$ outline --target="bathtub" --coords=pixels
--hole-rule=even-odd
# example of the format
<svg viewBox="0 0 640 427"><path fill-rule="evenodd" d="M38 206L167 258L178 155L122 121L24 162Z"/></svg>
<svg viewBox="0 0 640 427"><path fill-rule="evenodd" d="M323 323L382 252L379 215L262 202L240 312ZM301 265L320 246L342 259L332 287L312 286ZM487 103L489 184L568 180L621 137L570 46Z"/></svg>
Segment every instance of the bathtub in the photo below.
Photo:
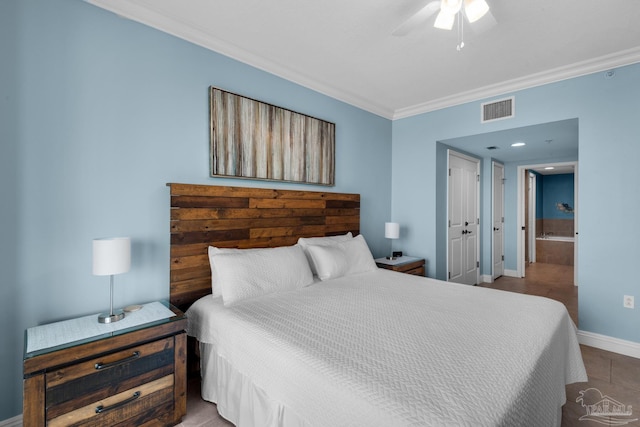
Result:
<svg viewBox="0 0 640 427"><path fill-rule="evenodd" d="M553 241L570 242L574 242L575 238L571 236L558 236L550 235L552 236L548 236L540 237L542 236L536 237L536 240L546 240Z"/></svg>
<svg viewBox="0 0 640 427"><path fill-rule="evenodd" d="M537 237L536 240L536 261L542 263L566 265L574 265L574 237L564 236L553 236Z"/></svg>

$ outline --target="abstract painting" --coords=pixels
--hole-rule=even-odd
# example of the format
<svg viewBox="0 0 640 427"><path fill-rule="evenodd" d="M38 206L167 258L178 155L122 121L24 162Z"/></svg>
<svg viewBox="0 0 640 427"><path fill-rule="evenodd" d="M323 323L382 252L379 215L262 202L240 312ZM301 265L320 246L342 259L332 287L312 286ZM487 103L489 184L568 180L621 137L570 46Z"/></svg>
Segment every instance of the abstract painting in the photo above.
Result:
<svg viewBox="0 0 640 427"><path fill-rule="evenodd" d="M216 88L210 86L210 146L211 176L295 182L333 186L335 177L335 124Z"/></svg>

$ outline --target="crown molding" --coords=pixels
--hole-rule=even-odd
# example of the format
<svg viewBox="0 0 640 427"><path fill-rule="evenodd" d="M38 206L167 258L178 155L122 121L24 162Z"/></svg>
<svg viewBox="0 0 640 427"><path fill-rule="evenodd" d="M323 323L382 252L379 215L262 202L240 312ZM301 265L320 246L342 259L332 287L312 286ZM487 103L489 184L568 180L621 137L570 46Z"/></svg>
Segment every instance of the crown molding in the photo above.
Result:
<svg viewBox="0 0 640 427"><path fill-rule="evenodd" d="M406 118L458 105L581 76L618 67L640 62L640 47L631 49L515 79L499 83L406 107L395 109L383 106L355 94L337 88L245 50L225 40L213 38L206 33L205 29L198 28L188 23L180 21L158 9L151 1L145 3L122 0L84 0L89 3L128 19L138 22L223 55L358 108L391 120Z"/></svg>
<svg viewBox="0 0 640 427"><path fill-rule="evenodd" d="M470 102L503 95L517 91L586 75L640 62L640 47L638 47L608 55L545 71L520 78L514 79L446 97L441 98L412 106L398 109L394 112L393 120L409 117Z"/></svg>
<svg viewBox="0 0 640 427"><path fill-rule="evenodd" d="M340 101L388 119L393 117L393 110L374 103L357 95L341 90L300 73L260 56L247 51L225 40L213 38L207 34L205 30L188 23L179 21L159 10L153 8L153 4L142 6L136 3L125 0L85 0L86 2L114 13L119 16L151 27L243 63Z"/></svg>

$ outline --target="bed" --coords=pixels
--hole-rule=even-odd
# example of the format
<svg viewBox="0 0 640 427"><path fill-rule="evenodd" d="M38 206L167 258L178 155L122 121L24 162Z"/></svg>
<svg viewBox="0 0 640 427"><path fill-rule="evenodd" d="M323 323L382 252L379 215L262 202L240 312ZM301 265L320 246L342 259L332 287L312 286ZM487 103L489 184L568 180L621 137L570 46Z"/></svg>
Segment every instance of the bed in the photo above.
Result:
<svg viewBox="0 0 640 427"><path fill-rule="evenodd" d="M449 283L376 268L364 237L359 234L360 203L358 194L347 194L171 184L172 204L172 243L171 300L188 311L189 334L198 340L203 399L217 403L220 414L238 426L424 426L428 425L559 426L566 384L587 380L574 326L563 304L549 299Z"/></svg>

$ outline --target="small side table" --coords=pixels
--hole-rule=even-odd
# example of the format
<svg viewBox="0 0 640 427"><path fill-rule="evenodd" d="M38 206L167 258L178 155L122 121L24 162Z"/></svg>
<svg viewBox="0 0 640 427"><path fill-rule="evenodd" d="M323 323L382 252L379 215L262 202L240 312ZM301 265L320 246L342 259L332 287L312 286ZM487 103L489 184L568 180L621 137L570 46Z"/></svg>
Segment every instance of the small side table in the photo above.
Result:
<svg viewBox="0 0 640 427"><path fill-rule="evenodd" d="M411 257L407 256L402 256L392 260L385 258L374 259L378 267L398 272L421 276L425 276L425 266L426 262L424 258Z"/></svg>
<svg viewBox="0 0 640 427"><path fill-rule="evenodd" d="M23 363L24 388L23 421L25 426L107 425L130 426L150 425L171 426L178 424L186 413L186 315L164 300L143 305L141 309L127 314L123 320L108 324L98 324L98 314L30 328L25 333L25 349Z"/></svg>

